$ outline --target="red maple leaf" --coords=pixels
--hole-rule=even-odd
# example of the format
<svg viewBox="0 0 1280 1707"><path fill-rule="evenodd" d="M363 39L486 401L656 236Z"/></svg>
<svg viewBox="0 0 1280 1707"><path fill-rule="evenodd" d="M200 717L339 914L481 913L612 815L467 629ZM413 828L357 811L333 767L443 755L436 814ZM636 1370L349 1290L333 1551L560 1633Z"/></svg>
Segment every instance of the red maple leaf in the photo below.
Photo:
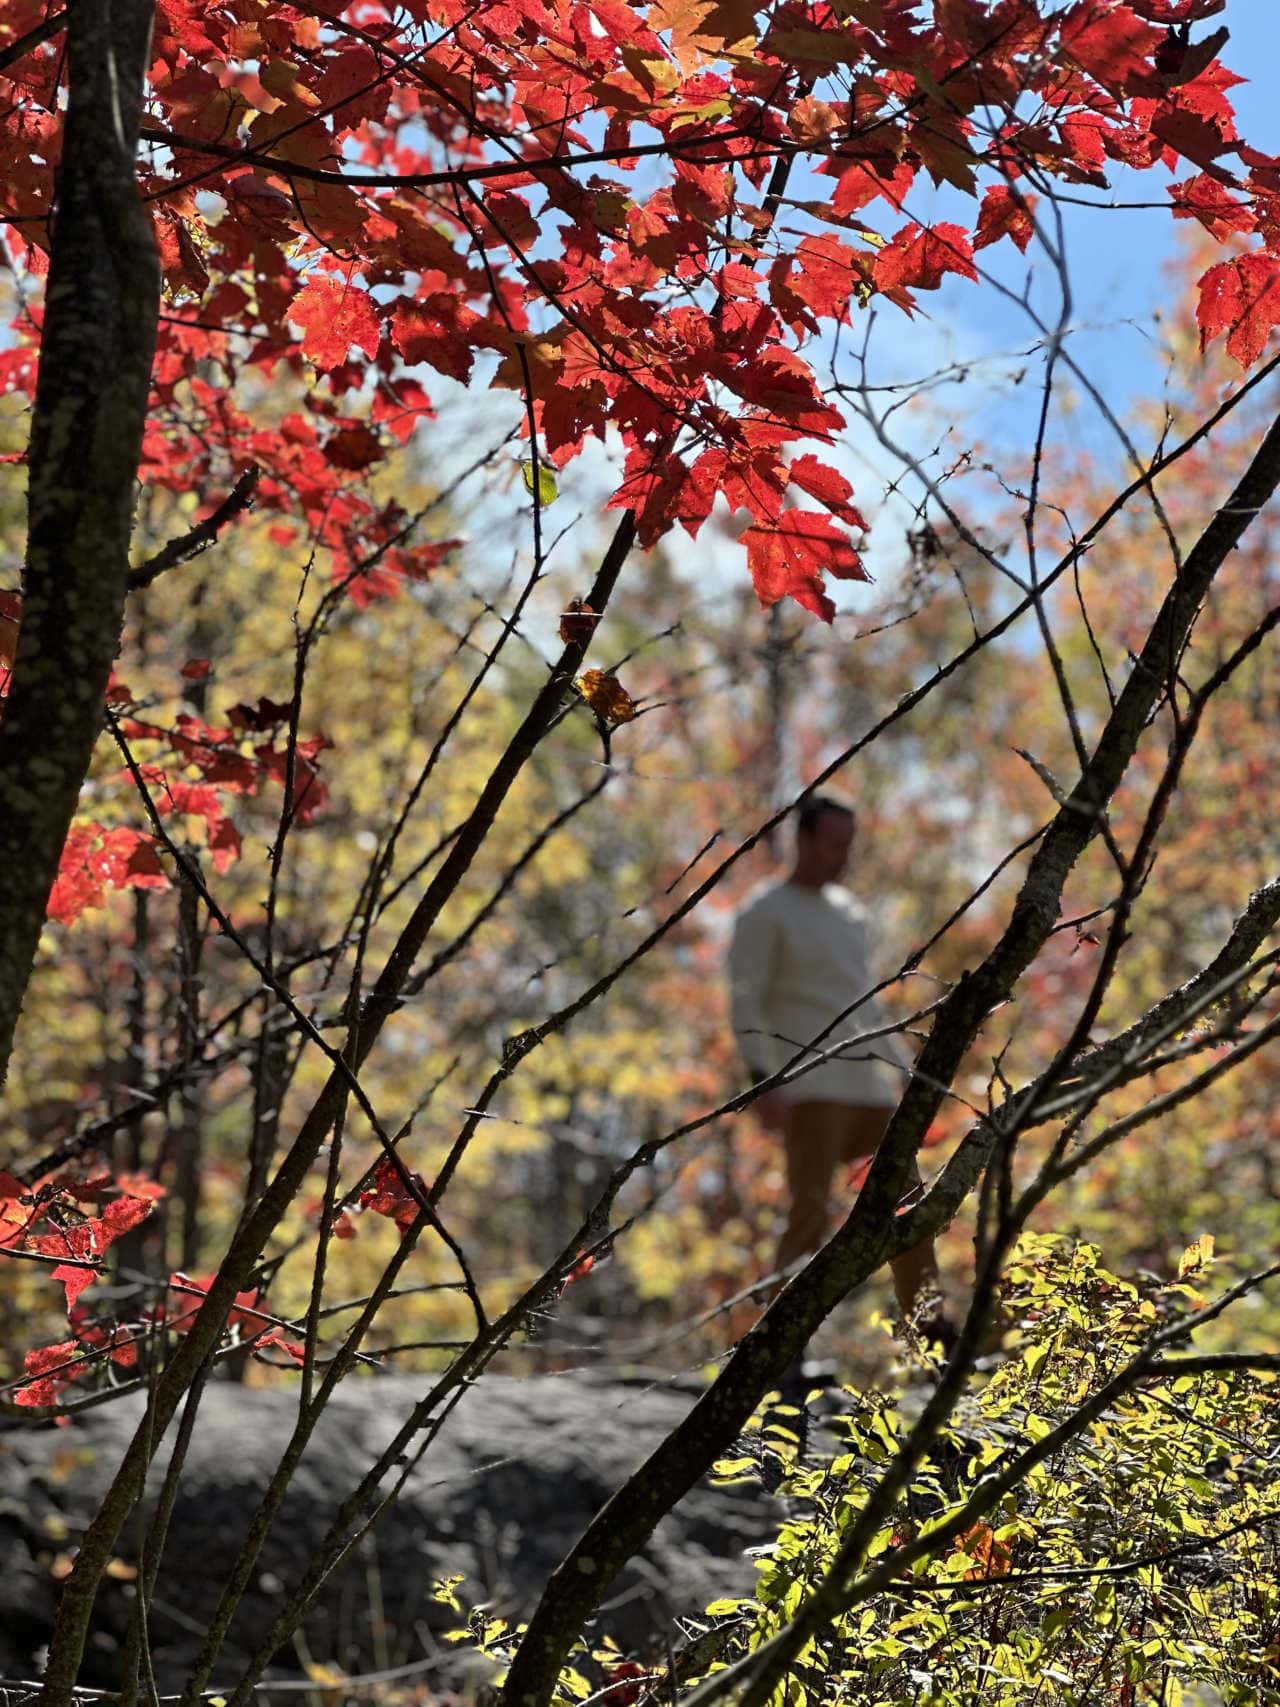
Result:
<svg viewBox="0 0 1280 1707"><path fill-rule="evenodd" d="M820 501L836 516L850 527L866 529L867 523L859 510L851 504L852 489L847 480L835 470L822 463L812 453L795 458L788 466L787 475L789 481Z"/></svg>
<svg viewBox="0 0 1280 1707"><path fill-rule="evenodd" d="M37 1408L56 1405L67 1385L85 1373L90 1366L82 1355L83 1348L79 1340L73 1339L31 1349L25 1355L24 1368L30 1379L14 1394L14 1403L23 1407Z"/></svg>
<svg viewBox="0 0 1280 1707"><path fill-rule="evenodd" d="M796 251L795 264L789 279L789 289L817 315L840 318L846 313L851 297L868 282L871 265L870 253L856 250L830 233L803 238Z"/></svg>
<svg viewBox="0 0 1280 1707"><path fill-rule="evenodd" d="M913 223L903 227L877 256L874 269L875 288L887 293L907 289L935 289L947 273L955 273L976 282L978 276L973 264L973 245L968 233L959 225L945 222L928 228Z"/></svg>
<svg viewBox="0 0 1280 1707"><path fill-rule="evenodd" d="M301 1365L305 1360L305 1346L302 1342L289 1338L283 1329L272 1326L253 1341L253 1351L260 1351L272 1347L280 1349L297 1364Z"/></svg>
<svg viewBox="0 0 1280 1707"><path fill-rule="evenodd" d="M1224 169L1216 164L1221 155L1237 151L1234 139L1224 134L1220 118L1214 114L1206 115L1180 106L1169 110L1157 112L1151 120L1151 130L1165 145L1165 159L1172 168L1179 156L1188 160L1221 178L1225 176Z"/></svg>
<svg viewBox="0 0 1280 1707"><path fill-rule="evenodd" d="M1254 252L1211 266L1201 279L1197 315L1202 348L1225 332L1227 352L1244 368L1252 364L1261 353L1272 329L1280 322L1280 259L1265 253Z"/></svg>
<svg viewBox="0 0 1280 1707"><path fill-rule="evenodd" d="M1139 17L1129 5L1115 5L1112 0L1085 0L1071 11L1060 26L1061 39L1073 61L1106 89L1133 94L1153 92L1158 86L1152 57L1164 38L1161 30Z"/></svg>
<svg viewBox="0 0 1280 1707"><path fill-rule="evenodd" d="M345 362L352 346L360 347L371 359L377 355L381 338L381 327L372 298L361 288L326 275L313 275L293 298L288 307L288 318L301 329L303 352L321 369L333 369Z"/></svg>
<svg viewBox="0 0 1280 1707"><path fill-rule="evenodd" d="M1227 0L1132 0L1132 9L1140 16L1154 22L1168 25L1197 21L1222 12Z"/></svg>
<svg viewBox="0 0 1280 1707"><path fill-rule="evenodd" d="M879 197L883 197L895 211L901 212L903 202L911 189L916 175L916 168L909 163L894 160L887 162L865 160L841 169L843 163L835 162L828 167L828 171L839 170L841 174L833 192L831 200L832 211L842 217L855 213Z"/></svg>
<svg viewBox="0 0 1280 1707"><path fill-rule="evenodd" d="M360 1195L361 1206L370 1212L390 1218L403 1235L419 1217L418 1196L425 1196L426 1186L419 1174L402 1172L390 1157L384 1157L376 1167L371 1184Z"/></svg>
<svg viewBox="0 0 1280 1707"><path fill-rule="evenodd" d="M1037 199L1034 195L1016 194L1008 185L993 185L985 192L974 239L974 250L983 248L1008 235L1021 252L1025 252L1034 234L1031 214Z"/></svg>
<svg viewBox="0 0 1280 1707"><path fill-rule="evenodd" d="M29 1204L24 1204L22 1199L30 1195L29 1188L6 1171L0 1170L0 1246L11 1244L21 1238L39 1211Z"/></svg>
<svg viewBox="0 0 1280 1707"><path fill-rule="evenodd" d="M1182 183L1169 186L1174 218L1195 218L1220 242L1233 233L1251 232L1257 228L1258 218L1255 209L1233 196L1223 184L1205 172Z"/></svg>
<svg viewBox="0 0 1280 1707"><path fill-rule="evenodd" d="M121 826L108 830L96 823L74 824L69 832L47 907L48 918L62 924L73 924L87 908L102 906L110 889L133 888L167 889L169 880L160 866L155 839L148 834Z"/></svg>
<svg viewBox="0 0 1280 1707"><path fill-rule="evenodd" d="M717 495L722 495L730 511L745 509L757 520L771 518L781 511L787 476L774 445L743 444L728 450L714 448L704 451L695 461L677 497L677 518L693 538L710 512Z"/></svg>
<svg viewBox="0 0 1280 1707"><path fill-rule="evenodd" d="M24 1356L24 1367L29 1375L42 1376L79 1355L81 1349L79 1340L74 1339L31 1349Z"/></svg>
<svg viewBox="0 0 1280 1707"><path fill-rule="evenodd" d="M401 301L395 308L391 321L393 341L408 363L426 362L447 376L464 383L470 379L474 354L468 335L471 328L480 326L480 317L442 293L435 293L420 301Z"/></svg>
<svg viewBox="0 0 1280 1707"><path fill-rule="evenodd" d="M377 434L365 424L357 423L341 428L324 446L324 458L333 466L350 471L359 471L384 458L386 453Z"/></svg>
<svg viewBox="0 0 1280 1707"><path fill-rule="evenodd" d="M792 510L784 512L774 522L750 526L742 535L755 588L762 604L768 607L787 595L825 621L831 622L836 608L825 592L824 575L828 573L844 579L869 580L858 553L824 513Z"/></svg>
<svg viewBox="0 0 1280 1707"><path fill-rule="evenodd" d="M39 1254L75 1261L61 1261L52 1269L51 1278L64 1285L68 1311L74 1306L80 1295L99 1275L98 1260L121 1235L146 1218L155 1206L152 1199L121 1196L107 1205L101 1217L91 1218L47 1233L32 1235L27 1242L27 1248Z"/></svg>

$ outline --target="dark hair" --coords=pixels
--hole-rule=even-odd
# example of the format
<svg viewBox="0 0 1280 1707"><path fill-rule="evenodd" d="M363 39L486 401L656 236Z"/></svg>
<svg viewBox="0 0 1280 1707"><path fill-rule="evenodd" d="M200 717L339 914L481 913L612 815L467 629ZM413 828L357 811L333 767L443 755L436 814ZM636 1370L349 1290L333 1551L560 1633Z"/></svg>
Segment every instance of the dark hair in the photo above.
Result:
<svg viewBox="0 0 1280 1707"><path fill-rule="evenodd" d="M813 794L803 798L796 810L797 831L811 833L822 814L829 812L837 812L855 820L855 813L851 804L840 796L829 794Z"/></svg>

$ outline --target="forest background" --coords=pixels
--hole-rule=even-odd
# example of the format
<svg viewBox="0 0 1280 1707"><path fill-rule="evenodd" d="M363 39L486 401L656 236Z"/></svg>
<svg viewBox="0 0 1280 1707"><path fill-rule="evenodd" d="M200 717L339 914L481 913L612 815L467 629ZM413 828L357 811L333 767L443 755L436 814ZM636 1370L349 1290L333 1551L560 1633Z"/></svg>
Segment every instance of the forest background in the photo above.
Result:
<svg viewBox="0 0 1280 1707"><path fill-rule="evenodd" d="M876 908L887 1005L916 1050L1016 913L1032 855L1107 733L1166 592L1268 437L1276 162L1236 136L1213 18L1258 12L1209 4L1063 8L877 5L763 15L757 52L732 53L751 16L555 13L595 80L576 148L614 154L625 184L515 171L509 137L529 156L546 17L398 15L162 7L141 134L164 287L107 713L62 849L6 1078L4 1333L10 1410L72 1416L163 1364L337 1074L336 1133L218 1309L208 1352L243 1381L316 1380L328 1305L373 1297L360 1356L446 1377L512 1309L521 1328L492 1352L518 1370L604 1363L710 1376L756 1320L782 1199L778 1150L744 1106L719 973L732 910L787 857L786 807L835 761L860 813L855 888ZM1174 654L1105 818L1072 863L1014 996L986 1002L914 1139L931 1184L1003 1105L1196 981L1275 877L1275 522L1253 515ZM1007 1232L1011 1181L1053 1183L1025 1226L1096 1244L1113 1271L1168 1280L1206 1265L1243 1296L1196 1344L1265 1371L1280 1339L1274 1286L1277 1119L1262 1047L1275 1020L1269 959L1241 968L1109 1096L1089 1167L1062 1168L1062 1131L1027 1136L943 1233L944 1283L957 1300ZM40 585L22 515L65 61L54 15L29 7L9 28L11 186L3 415L4 659L17 691ZM1100 266L1073 202L1153 199L1197 230L1165 262L1161 321L1078 326L1072 283ZM360 1034L419 905L462 844L550 680L561 694L407 960L368 1059ZM898 1360L879 1280L827 1315L823 1340L854 1382L885 1380ZM850 147L859 102L905 103L895 157ZM427 210L340 181L371 168L443 179ZM751 102L767 158L696 163ZM954 309L961 290L1000 306L980 345ZM618 577L605 614L582 606L603 564ZM981 1287L959 1382L986 1328ZM426 62L440 87L406 82L405 63ZM1106 228L1163 213L1100 209ZM1172 482L1149 472L1183 443ZM464 93L458 54L488 90ZM10 795L6 847L24 848Z"/></svg>

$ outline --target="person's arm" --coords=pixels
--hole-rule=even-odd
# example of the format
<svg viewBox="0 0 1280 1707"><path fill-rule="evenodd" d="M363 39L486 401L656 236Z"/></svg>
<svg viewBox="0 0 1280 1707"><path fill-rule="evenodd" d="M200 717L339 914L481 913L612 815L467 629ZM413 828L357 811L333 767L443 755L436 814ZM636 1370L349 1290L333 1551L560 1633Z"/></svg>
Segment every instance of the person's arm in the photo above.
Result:
<svg viewBox="0 0 1280 1707"><path fill-rule="evenodd" d="M728 971L731 1021L740 1054L753 1082L768 1076L778 1066L777 1041L767 1015L767 997L776 972L778 949L778 921L758 905L739 915L736 921L728 956Z"/></svg>

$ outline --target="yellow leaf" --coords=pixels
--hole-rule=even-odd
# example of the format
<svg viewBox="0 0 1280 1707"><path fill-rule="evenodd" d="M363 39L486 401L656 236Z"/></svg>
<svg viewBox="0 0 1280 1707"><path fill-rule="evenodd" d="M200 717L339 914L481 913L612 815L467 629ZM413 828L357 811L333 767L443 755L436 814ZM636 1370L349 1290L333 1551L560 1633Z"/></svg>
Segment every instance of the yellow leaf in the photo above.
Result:
<svg viewBox="0 0 1280 1707"><path fill-rule="evenodd" d="M601 720L611 728L634 719L637 711L631 697L616 677L595 668L585 672L575 683L582 697Z"/></svg>
<svg viewBox="0 0 1280 1707"><path fill-rule="evenodd" d="M704 64L723 57L736 49L749 51L755 42L756 0L656 0L649 12L650 27L668 32L673 53L685 73L692 73Z"/></svg>
<svg viewBox="0 0 1280 1707"><path fill-rule="evenodd" d="M558 495L558 486L553 472L543 463L539 463L535 481L534 463L525 461L522 465L522 472L525 488L531 495L536 495L539 507L545 507L553 503Z"/></svg>
<svg viewBox="0 0 1280 1707"><path fill-rule="evenodd" d="M1183 1252L1179 1265L1179 1278L1199 1272L1213 1259L1215 1244L1214 1235L1205 1232Z"/></svg>
<svg viewBox="0 0 1280 1707"><path fill-rule="evenodd" d="M259 78L264 88L281 102L293 101L304 107L317 108L323 104L320 97L302 81L300 69L296 64L283 60L273 60L263 65L259 72Z"/></svg>
<svg viewBox="0 0 1280 1707"><path fill-rule="evenodd" d="M664 58L652 56L631 45L624 45L621 50L621 56L627 69L636 80L651 96L660 92L670 94L680 84L680 76L677 68Z"/></svg>
<svg viewBox="0 0 1280 1707"><path fill-rule="evenodd" d="M345 1674L336 1667L326 1664L313 1662L307 1664L305 1668L307 1676L311 1682L325 1688L337 1689L343 1687L347 1681Z"/></svg>

